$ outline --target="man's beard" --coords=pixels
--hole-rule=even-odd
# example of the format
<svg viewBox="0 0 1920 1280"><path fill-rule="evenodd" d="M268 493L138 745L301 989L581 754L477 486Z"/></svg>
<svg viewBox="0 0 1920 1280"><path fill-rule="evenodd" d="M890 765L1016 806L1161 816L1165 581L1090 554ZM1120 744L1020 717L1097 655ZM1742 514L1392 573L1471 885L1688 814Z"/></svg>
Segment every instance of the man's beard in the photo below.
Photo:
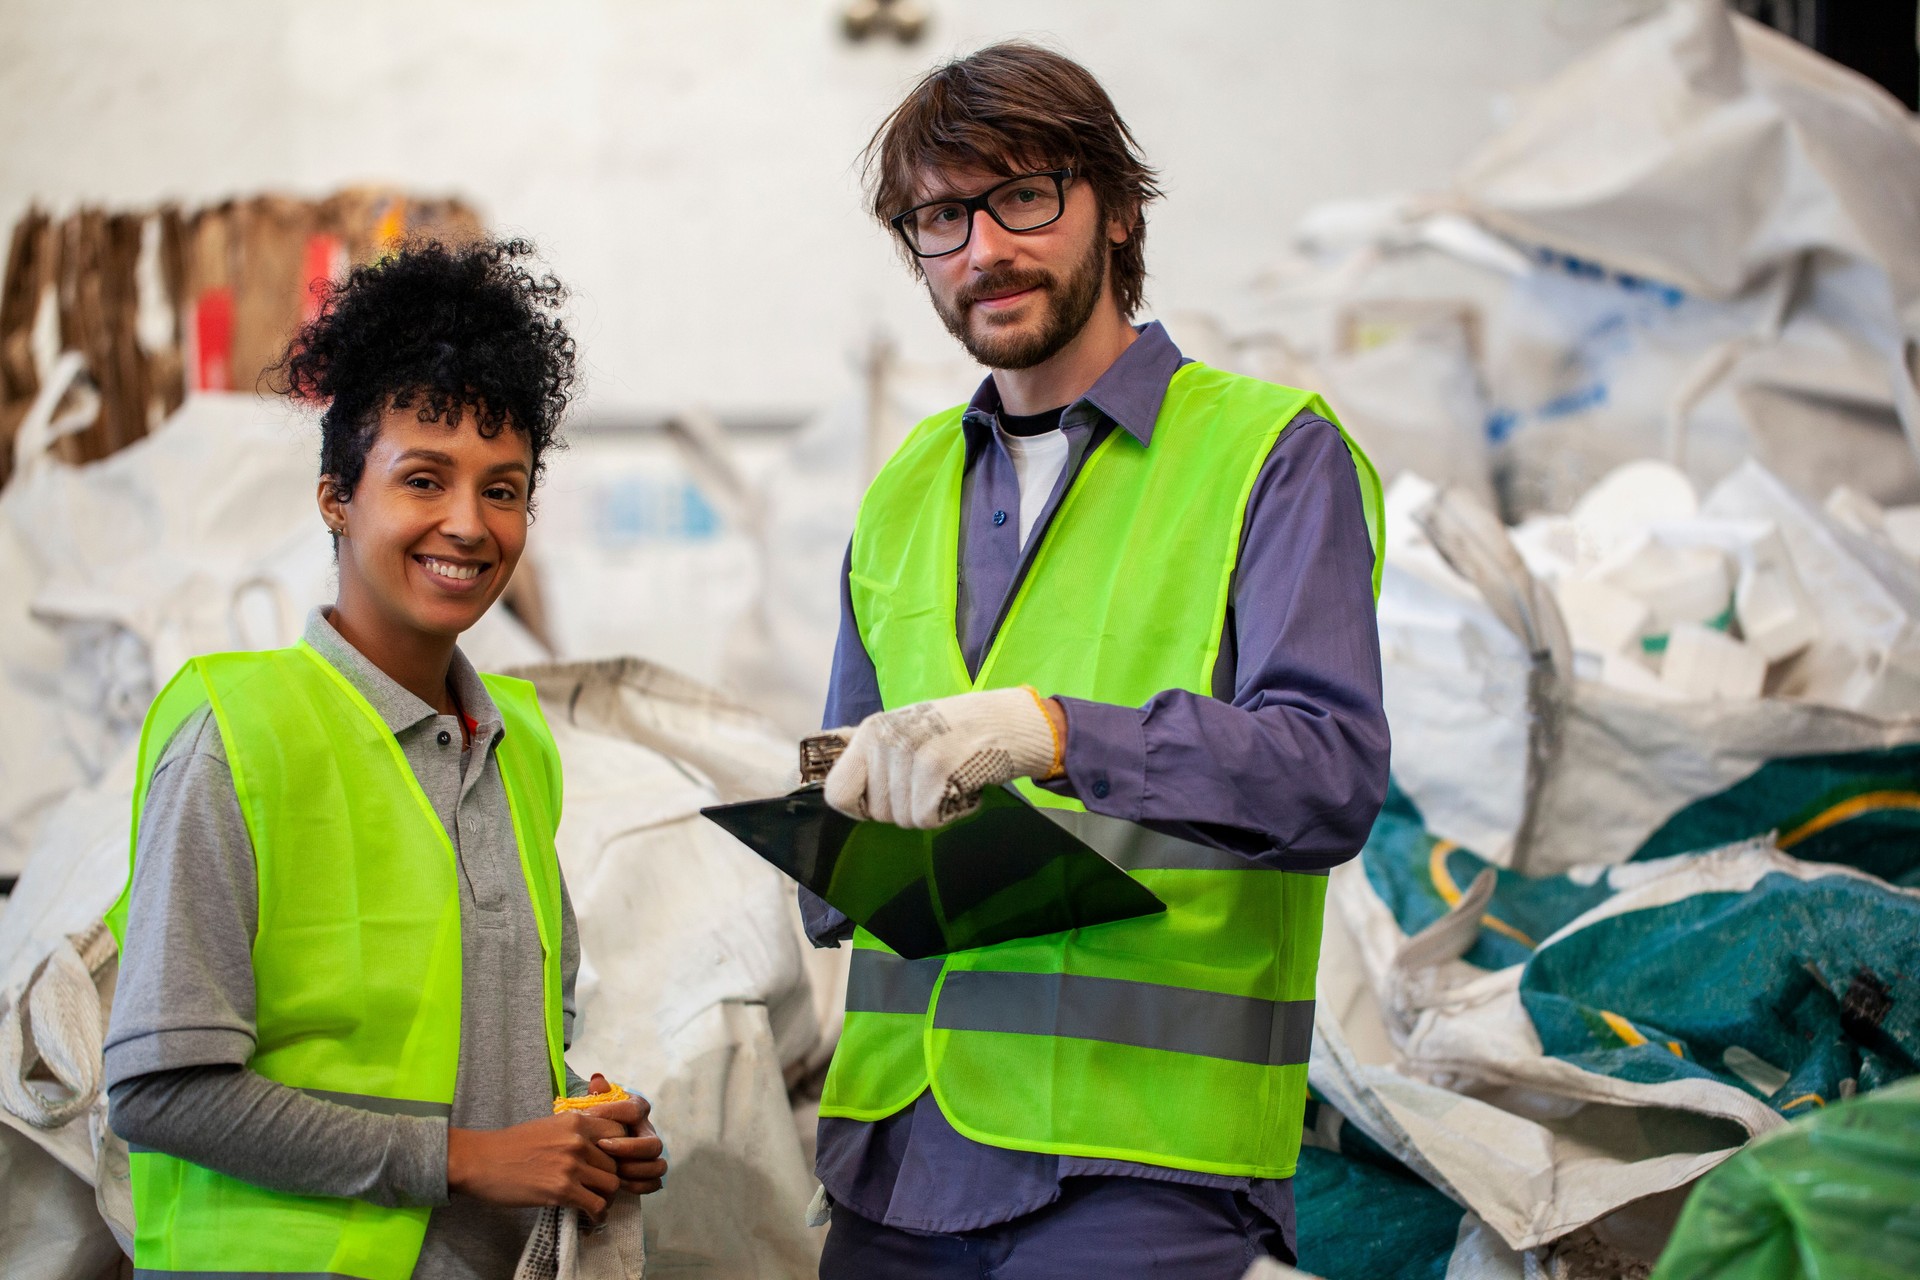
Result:
<svg viewBox="0 0 1920 1280"><path fill-rule="evenodd" d="M964 286L950 306L929 290L936 311L946 327L976 361L989 368L1015 370L1031 368L1053 357L1080 333L1104 291L1109 254L1106 240L1096 233L1084 257L1064 283L1056 281L1052 274L1038 269L997 271ZM1001 331L988 319L977 334L969 322L975 301L1024 288L1040 288L1047 311L1037 332L1022 326Z"/></svg>

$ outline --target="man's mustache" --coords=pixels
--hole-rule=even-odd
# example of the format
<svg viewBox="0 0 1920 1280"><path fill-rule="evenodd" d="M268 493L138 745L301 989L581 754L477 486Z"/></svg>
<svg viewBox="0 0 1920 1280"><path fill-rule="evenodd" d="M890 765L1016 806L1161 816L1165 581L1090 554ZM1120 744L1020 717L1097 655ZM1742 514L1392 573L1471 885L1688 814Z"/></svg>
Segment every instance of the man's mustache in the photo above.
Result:
<svg viewBox="0 0 1920 1280"><path fill-rule="evenodd" d="M1052 274L1036 268L1017 271L1010 270L989 274L962 288L955 298L955 307L963 312L982 299L1035 288L1051 290L1054 284Z"/></svg>

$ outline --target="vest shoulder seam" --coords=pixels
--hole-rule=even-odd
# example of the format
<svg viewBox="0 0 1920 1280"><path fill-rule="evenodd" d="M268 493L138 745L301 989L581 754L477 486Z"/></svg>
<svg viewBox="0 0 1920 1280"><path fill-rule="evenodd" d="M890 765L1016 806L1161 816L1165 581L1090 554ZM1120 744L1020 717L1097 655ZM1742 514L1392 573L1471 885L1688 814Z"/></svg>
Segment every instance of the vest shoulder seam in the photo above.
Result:
<svg viewBox="0 0 1920 1280"><path fill-rule="evenodd" d="M210 700L203 699L194 710L188 712L169 738L153 768L153 776L157 777L171 767L196 757L214 760L224 767L230 767L224 739L220 733Z"/></svg>

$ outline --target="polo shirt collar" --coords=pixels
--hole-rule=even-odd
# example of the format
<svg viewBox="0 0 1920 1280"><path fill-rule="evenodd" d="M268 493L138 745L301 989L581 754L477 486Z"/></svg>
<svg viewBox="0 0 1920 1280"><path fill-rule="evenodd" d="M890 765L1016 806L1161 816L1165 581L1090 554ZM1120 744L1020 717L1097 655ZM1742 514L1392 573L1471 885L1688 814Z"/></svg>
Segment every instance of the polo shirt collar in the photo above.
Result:
<svg viewBox="0 0 1920 1280"><path fill-rule="evenodd" d="M439 712L387 675L344 639L328 620L324 607L317 607L308 615L303 640L331 665L367 700L388 730L396 736L424 722L437 719ZM449 672L449 682L464 714L476 723L475 742L494 740L503 730L500 714L474 667L456 645Z"/></svg>

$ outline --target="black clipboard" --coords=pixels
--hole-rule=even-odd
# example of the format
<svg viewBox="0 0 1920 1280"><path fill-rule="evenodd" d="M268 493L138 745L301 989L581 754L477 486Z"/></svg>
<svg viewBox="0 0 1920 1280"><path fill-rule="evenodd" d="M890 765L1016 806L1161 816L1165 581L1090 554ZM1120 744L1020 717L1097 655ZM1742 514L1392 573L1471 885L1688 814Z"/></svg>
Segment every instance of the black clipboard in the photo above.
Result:
<svg viewBox="0 0 1920 1280"><path fill-rule="evenodd" d="M1138 881L1007 787L988 787L976 812L936 830L917 830L849 818L827 806L821 786L812 785L778 798L706 807L701 812L783 872L849 916L902 957L914 959L1164 912L1165 904Z"/></svg>

